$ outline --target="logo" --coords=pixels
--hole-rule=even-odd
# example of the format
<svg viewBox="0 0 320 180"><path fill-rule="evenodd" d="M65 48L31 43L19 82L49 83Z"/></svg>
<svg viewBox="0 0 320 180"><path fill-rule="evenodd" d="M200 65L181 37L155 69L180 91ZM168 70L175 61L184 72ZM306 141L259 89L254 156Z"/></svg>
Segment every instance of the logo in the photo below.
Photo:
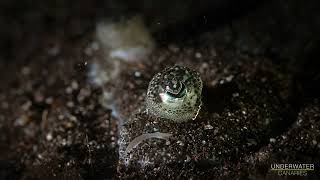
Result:
<svg viewBox="0 0 320 180"><path fill-rule="evenodd" d="M271 169L269 170L275 172L280 176L307 176L309 171L314 171L314 164L308 164L292 163L294 164L289 163L287 164L271 164Z"/></svg>

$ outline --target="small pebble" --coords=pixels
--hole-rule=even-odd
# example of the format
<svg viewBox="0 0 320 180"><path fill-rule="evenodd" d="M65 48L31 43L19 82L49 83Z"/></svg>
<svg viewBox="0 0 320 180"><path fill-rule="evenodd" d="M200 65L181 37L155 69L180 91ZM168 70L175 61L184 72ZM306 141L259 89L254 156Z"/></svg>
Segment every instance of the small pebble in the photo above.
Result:
<svg viewBox="0 0 320 180"><path fill-rule="evenodd" d="M313 145L317 145L317 141L316 140L312 140Z"/></svg>
<svg viewBox="0 0 320 180"><path fill-rule="evenodd" d="M202 54L200 52L196 52L195 55L196 58L198 59L202 58Z"/></svg>
<svg viewBox="0 0 320 180"><path fill-rule="evenodd" d="M205 125L205 130L209 130L213 129L213 125L212 127L209 123L208 125Z"/></svg>
<svg viewBox="0 0 320 180"><path fill-rule="evenodd" d="M21 73L24 75L26 75L30 74L31 70L29 67L26 66L22 68Z"/></svg>
<svg viewBox="0 0 320 180"><path fill-rule="evenodd" d="M71 86L73 90L79 89L77 88L79 87L77 81L72 81Z"/></svg>
<svg viewBox="0 0 320 180"><path fill-rule="evenodd" d="M48 54L52 56L55 56L59 54L60 52L60 48L58 46L54 46L48 49Z"/></svg>
<svg viewBox="0 0 320 180"><path fill-rule="evenodd" d="M53 138L51 133L48 133L46 136L47 141L51 141L52 139Z"/></svg>
<svg viewBox="0 0 320 180"><path fill-rule="evenodd" d="M185 144L183 142L179 140L178 142L177 140L177 145L178 143L181 147L182 146Z"/></svg>
<svg viewBox="0 0 320 180"><path fill-rule="evenodd" d="M270 141L272 143L276 142L276 139L274 138L270 138L269 142Z"/></svg>
<svg viewBox="0 0 320 180"><path fill-rule="evenodd" d="M135 71L134 76L137 77L141 77L141 72L137 71Z"/></svg>

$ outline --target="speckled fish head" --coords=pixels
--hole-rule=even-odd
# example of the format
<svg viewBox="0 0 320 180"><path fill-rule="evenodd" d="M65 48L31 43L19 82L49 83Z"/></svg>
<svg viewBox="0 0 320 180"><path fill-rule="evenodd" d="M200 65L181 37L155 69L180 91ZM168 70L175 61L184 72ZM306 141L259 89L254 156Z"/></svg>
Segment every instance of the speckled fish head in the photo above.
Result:
<svg viewBox="0 0 320 180"><path fill-rule="evenodd" d="M179 122L184 121L191 119L195 119L201 105L201 100L202 82L199 73L190 69L186 67L176 65L172 67L168 68L161 72L155 75L149 84L146 101L147 103L147 108L153 115L164 118Z"/></svg>

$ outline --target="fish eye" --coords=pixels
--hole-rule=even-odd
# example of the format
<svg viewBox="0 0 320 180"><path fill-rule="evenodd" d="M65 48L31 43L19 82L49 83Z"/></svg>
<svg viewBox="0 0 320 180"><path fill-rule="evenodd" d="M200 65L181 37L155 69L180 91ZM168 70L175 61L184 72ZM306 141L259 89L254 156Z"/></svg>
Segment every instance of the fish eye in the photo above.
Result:
<svg viewBox="0 0 320 180"><path fill-rule="evenodd" d="M166 91L166 95L168 95L170 97L174 99L177 98L181 98L185 96L187 92L186 93L186 88L184 84L185 83L181 83L181 88L179 92L175 94L176 93L172 93L168 91Z"/></svg>

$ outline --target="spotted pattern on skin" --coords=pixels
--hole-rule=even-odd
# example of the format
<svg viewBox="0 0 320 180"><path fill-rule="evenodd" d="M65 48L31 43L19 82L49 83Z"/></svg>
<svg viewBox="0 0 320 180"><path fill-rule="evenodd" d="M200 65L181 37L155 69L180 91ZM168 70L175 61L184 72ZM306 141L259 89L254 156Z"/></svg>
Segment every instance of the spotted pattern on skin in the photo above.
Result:
<svg viewBox="0 0 320 180"><path fill-rule="evenodd" d="M186 67L177 65L172 67L168 68L161 72L156 74L152 79L149 84L146 100L147 108L148 112L155 116L163 118L172 120L176 122L181 122L193 119L195 119L199 111L202 104L201 100L202 86L202 81L198 72L192 70Z"/></svg>

